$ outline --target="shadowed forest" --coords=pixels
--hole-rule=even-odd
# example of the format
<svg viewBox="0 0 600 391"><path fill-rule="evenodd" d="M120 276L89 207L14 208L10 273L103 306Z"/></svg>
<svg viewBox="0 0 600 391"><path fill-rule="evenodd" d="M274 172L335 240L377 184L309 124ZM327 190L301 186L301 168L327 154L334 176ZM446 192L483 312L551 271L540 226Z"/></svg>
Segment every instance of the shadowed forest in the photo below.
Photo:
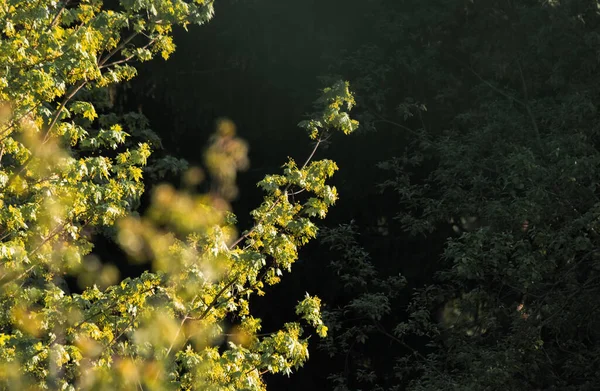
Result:
<svg viewBox="0 0 600 391"><path fill-rule="evenodd" d="M181 1L88 1L70 2L43 17L51 28L65 26L50 39L36 37L37 46L67 38L87 44L77 33L89 22L101 38L112 34L96 26L114 16L99 9L127 10L111 29L122 33L97 45L97 76L57 60L47 60L49 69L68 69L61 82L75 87L48 95L41 77L28 76L27 57L13 62L35 15L30 9L13 21L9 1L1 1L4 29L0 102L11 102L13 114L0 113L11 133L1 132L1 261L0 380L6 389L37 389L132 389L401 391L411 390L600 390L600 4L595 0L230 0L198 1L198 16ZM74 174L42 148L54 132L62 153L86 165L85 174ZM31 141L26 125L10 125L18 113L39 108L39 129L46 129L41 144ZM73 241L77 257L58 246L68 221L74 227L60 243ZM58 174L26 168L38 152L42 157L36 167L56 167ZM175 50L166 61L160 55L172 34ZM70 190L44 192L44 182ZM105 175L97 164L104 155L108 161ZM64 217L43 219L48 208ZM120 61L138 69L131 78ZM71 96L95 106L71 105ZM95 204L72 195L89 193ZM143 31L127 42L125 31ZM17 367L23 374L18 380L8 373ZM86 384L86 370L99 374ZM117 199L93 186L119 193ZM59 208L42 200L61 199Z"/></svg>

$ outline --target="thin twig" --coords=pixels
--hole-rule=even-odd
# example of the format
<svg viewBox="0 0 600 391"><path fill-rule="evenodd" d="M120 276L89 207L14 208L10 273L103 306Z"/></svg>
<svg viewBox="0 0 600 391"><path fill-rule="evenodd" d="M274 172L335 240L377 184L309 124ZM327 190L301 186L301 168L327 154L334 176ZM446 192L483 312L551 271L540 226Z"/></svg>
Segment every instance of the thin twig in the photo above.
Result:
<svg viewBox="0 0 600 391"><path fill-rule="evenodd" d="M528 92L526 83L520 60L517 60L517 63L520 75L522 85L524 100L524 105L530 119L532 123L533 129L537 139L540 148L542 148L541 138L537 122L529 104Z"/></svg>
<svg viewBox="0 0 600 391"><path fill-rule="evenodd" d="M519 104L525 108L528 107L526 103L511 95L507 93L501 89L497 87L490 82L486 80L470 66L466 66L469 71L474 75L482 82L495 91L506 98Z"/></svg>
<svg viewBox="0 0 600 391"><path fill-rule="evenodd" d="M328 136L325 138L319 137L312 150L308 157L300 169L304 169L310 162L314 156L317 150L321 143L327 141L330 136ZM251 229L244 234L239 237L236 241L229 246L230 250L235 248L237 246L244 240L247 238L255 231L257 224L255 224ZM281 201L277 200L269 209L267 212L269 212ZM288 184L284 189L284 193L288 191L292 185Z"/></svg>
<svg viewBox="0 0 600 391"><path fill-rule="evenodd" d="M100 68L114 55L119 51L123 49L128 43L136 37L139 33L135 32L131 34L122 42L110 52L102 59L98 62L98 67Z"/></svg>
<svg viewBox="0 0 600 391"><path fill-rule="evenodd" d="M302 166L301 169L303 169L307 166L314 156L320 144L328 139L328 136L325 140L321 137L320 136L315 145L313 149L308 157ZM290 186L291 185L288 185L288 189Z"/></svg>
<svg viewBox="0 0 600 391"><path fill-rule="evenodd" d="M78 92L89 82L86 80L82 80L77 83L73 88L63 99L59 107L55 113L46 131L44 136L43 143L45 143L48 141L52 129L56 124L61 113L67 104L74 96Z"/></svg>
<svg viewBox="0 0 600 391"><path fill-rule="evenodd" d="M186 321L191 318L189 318L186 314L186 316L184 316L176 333L173 339L171 344L168 349L166 353L167 358L168 357L173 348Z"/></svg>
<svg viewBox="0 0 600 391"><path fill-rule="evenodd" d="M99 69L109 68L109 67L120 64L128 62L134 58L136 54L132 54L134 55L131 55L126 58L112 62L107 64L99 65ZM142 49L145 49L156 41L156 38L150 40L147 44L142 47Z"/></svg>
<svg viewBox="0 0 600 391"><path fill-rule="evenodd" d="M48 27L46 31L48 31L52 29L58 21L62 13L66 8L70 2L72 0L66 0L60 8L56 14Z"/></svg>
<svg viewBox="0 0 600 391"><path fill-rule="evenodd" d="M0 135L3 135L8 132L15 126L17 122L24 118L36 109L42 103L38 103L29 109L17 119L14 118L10 120L8 125L0 131ZM4 136L0 141L2 141L8 136Z"/></svg>
<svg viewBox="0 0 600 391"><path fill-rule="evenodd" d="M106 349L110 349L118 340L120 338L121 338L134 323L137 318L137 316L133 315L129 322L125 326L119 334L115 334L115 335L111 341L106 347Z"/></svg>
<svg viewBox="0 0 600 391"><path fill-rule="evenodd" d="M79 85L76 85L69 94L64 97L59 107L55 113L50 124L45 132L42 144L45 144L49 140L52 128L55 126L61 113L66 105L75 94L82 88L87 84L87 80L79 81ZM32 152L30 155L16 172L10 177L5 186L5 187L9 187L14 181L26 168L29 164L33 158L36 152Z"/></svg>
<svg viewBox="0 0 600 391"><path fill-rule="evenodd" d="M523 93L524 100L521 100L509 94L496 86L484 78L469 65L466 64L451 54L449 54L455 61L464 66L475 76L486 85L499 94L512 101L522 106L526 111L532 123L533 128L539 148L542 148L541 138L538 125L529 103L528 100L528 93L525 79L523 71L519 60L517 60L517 65L519 70Z"/></svg>
<svg viewBox="0 0 600 391"><path fill-rule="evenodd" d="M374 123L381 122L387 123L395 126L407 131L412 134L418 136L420 135L416 132L416 131L396 122L386 119L376 114L379 119L380 120L374 121Z"/></svg>
<svg viewBox="0 0 600 391"><path fill-rule="evenodd" d="M416 356L423 360L426 364L428 362L427 358L415 349L400 339L389 333L378 323L374 322L377 329L381 333L404 347L412 352ZM430 364L430 367L440 375L445 377L447 376L438 369L434 366Z"/></svg>
<svg viewBox="0 0 600 391"><path fill-rule="evenodd" d="M376 110L371 107L367 107L367 108L371 114L372 114L379 119L377 121L373 121L373 123L382 122L387 123L407 131L408 132L416 136L420 136L418 132L406 126L394 121L388 119L379 114ZM419 109L419 114L421 118L421 122L423 122L422 118L420 114L420 110ZM424 122L423 124L423 128L425 129Z"/></svg>
<svg viewBox="0 0 600 391"><path fill-rule="evenodd" d="M73 330L76 330L80 328L80 327L94 319L94 318L103 314L113 309L118 306L119 303L115 301L116 302L113 302L108 306L99 310L93 314L89 315L84 319L74 326L73 325ZM151 292L152 290L156 289L156 285L146 289L140 292L140 295L144 295L147 293Z"/></svg>
<svg viewBox="0 0 600 391"><path fill-rule="evenodd" d="M225 284L212 300L210 304L206 304L204 300L201 298L202 303L206 306L205 310L203 312L200 316L190 316L189 313L185 315L185 318L192 320L202 320L207 316L211 309L215 308L219 305L223 304L225 302L217 303L217 300L223 295L227 289L231 287L238 279L240 275L239 271L229 282ZM231 300L232 296L226 300L228 301ZM195 309L190 310L194 311Z"/></svg>

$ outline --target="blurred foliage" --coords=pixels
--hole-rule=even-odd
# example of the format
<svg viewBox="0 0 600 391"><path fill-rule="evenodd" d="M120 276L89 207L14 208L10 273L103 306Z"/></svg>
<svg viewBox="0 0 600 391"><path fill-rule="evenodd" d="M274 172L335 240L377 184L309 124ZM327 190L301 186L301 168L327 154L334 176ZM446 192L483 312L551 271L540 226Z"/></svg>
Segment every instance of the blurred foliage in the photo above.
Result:
<svg viewBox="0 0 600 391"><path fill-rule="evenodd" d="M166 183L153 189L151 204L142 218L134 212L144 188L143 174L152 150L160 147L160 139L147 128L148 121L138 113L118 115L113 112L114 85L135 77L134 61L146 61L159 54L166 59L175 50L170 35L174 27L205 23L213 16L213 1L147 0L122 0L106 9L99 0L77 1L0 2L0 55L3 66L0 75L0 296L0 387L4 389L90 389L97 390L140 389L265 390L264 373L291 373L308 359L307 338L299 321L285 323L280 330L261 333L261 320L251 315L249 300L253 294L263 295L265 286L276 284L298 258L298 248L316 236L315 217L323 218L337 199L337 190L326 181L338 168L331 160L312 160L317 148L333 132L350 133L359 125L347 114L354 102L347 83L339 82L326 89L316 103L319 110L309 121L315 149L301 166L290 158L281 175L268 175L258 185L266 192L262 204L252 212L254 227L238 235L229 202L236 196L236 173L248 166L247 145L236 136L233 121L221 120L205 154L205 165L212 182L207 194L179 191ZM91 255L93 234L107 227L116 227L118 241L133 261L151 261L152 269L135 278L119 279L117 268ZM296 306L296 314L324 337L328 331L320 316L320 300L307 294ZM173 157L151 163L149 173L158 176L186 169L185 163ZM191 168L184 174L184 182L191 187L205 179L200 168ZM65 278L76 278L83 293L70 293Z"/></svg>

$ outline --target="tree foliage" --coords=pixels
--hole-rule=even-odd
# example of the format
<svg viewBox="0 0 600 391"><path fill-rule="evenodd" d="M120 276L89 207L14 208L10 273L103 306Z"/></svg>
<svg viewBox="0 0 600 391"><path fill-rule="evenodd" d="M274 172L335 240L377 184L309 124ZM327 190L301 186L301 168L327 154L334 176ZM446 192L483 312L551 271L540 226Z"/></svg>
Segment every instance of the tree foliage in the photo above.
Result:
<svg viewBox="0 0 600 391"><path fill-rule="evenodd" d="M410 303L394 301L398 294L390 291L372 263L396 260L370 260L365 249L354 240L356 228L335 229L326 237L337 255L335 266L352 294L332 314L331 337L326 348L347 362L346 370L332 376L338 390L361 389L384 390L404 389L419 390L591 390L600 387L598 375L598 291L598 165L600 161L597 104L599 98L596 48L599 18L596 2L574 0L557 2L528 1L450 2L427 2L427 11L404 16L415 24L435 18L436 24L421 23L411 35L401 35L409 43L386 40L389 46L372 49L378 52L394 48L414 54L410 64L402 58L379 57L386 63L364 72L362 82L373 81L375 70L383 68L409 71L416 77L405 91L392 90L380 97L381 109L375 107L377 87L361 84L358 99L375 102L367 114L380 126L393 126L411 136L405 153L380 165L390 176L381 188L396 194L400 204L393 214L408 234L432 238L443 235L444 249L436 266L437 272L427 284L410 293ZM395 360L377 360L377 348L368 349L368 345L395 346ZM406 101L424 103L427 111L415 106L407 117L389 108ZM430 80L443 80L439 91L430 92ZM353 55L365 60L373 58L357 52ZM406 25L392 24L391 28L402 31ZM424 74L436 75L426 79L417 77ZM392 77L377 73L384 81Z"/></svg>
<svg viewBox="0 0 600 391"><path fill-rule="evenodd" d="M136 113L118 115L113 111L113 85L135 77L134 61L146 61L159 54L166 59L175 49L170 35L174 27L206 23L213 15L213 1L125 0L105 9L101 0L78 1L0 1L1 42L0 100L2 104L0 140L0 214L0 306L0 381L4 389L179 389L264 390L263 373L290 373L308 359L307 340L300 322L291 321L278 330L261 333L261 321L251 315L249 300L253 294L264 295L266 286L277 283L298 257L298 248L316 236L315 218L323 218L338 196L335 188L326 182L338 168L332 160L313 161L314 152L333 132L350 133L359 125L347 115L355 101L344 81L324 90L313 116L301 124L315 141L314 150L302 165L290 159L280 175L270 175L258 184L265 194L262 204L252 212L254 226L238 237L229 203L235 195L235 173L247 165L247 148L230 122L222 121L205 154L206 168L212 180L210 193L198 195L163 184L154 188L151 205L143 218L134 213L144 188L142 178L152 150L160 147L160 140L148 127L147 119ZM152 260L152 271L120 281L115 268L90 256L94 232L116 227L118 241L134 261ZM296 307L296 313L322 337L328 332L320 316L320 299L307 294ZM150 172L157 175L182 163L172 158L153 163ZM193 169L184 176L190 186L203 179L201 169ZM71 293L64 282L66 278L78 278L82 293Z"/></svg>

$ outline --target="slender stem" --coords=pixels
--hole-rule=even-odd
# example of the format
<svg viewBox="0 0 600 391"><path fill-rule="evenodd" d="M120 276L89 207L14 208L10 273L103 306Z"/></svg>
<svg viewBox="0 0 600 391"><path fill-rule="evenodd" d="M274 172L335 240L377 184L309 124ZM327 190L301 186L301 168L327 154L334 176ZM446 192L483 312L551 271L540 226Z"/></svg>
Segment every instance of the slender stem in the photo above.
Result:
<svg viewBox="0 0 600 391"><path fill-rule="evenodd" d="M123 42L116 47L103 58L98 63L99 68L103 68L101 67L113 56L119 51L123 49L128 43L136 37L139 33L135 32L134 32L128 36Z"/></svg>
<svg viewBox="0 0 600 391"><path fill-rule="evenodd" d="M374 123L381 122L387 123L407 131L408 132L416 136L419 136L418 132L406 126L394 121L388 119L379 114L377 111L370 107L367 107L367 108L371 114L375 115L378 119L377 121L374 121ZM419 115L421 119L421 122L423 122L420 110L419 111ZM424 122L423 124L423 128L425 129Z"/></svg>
<svg viewBox="0 0 600 391"><path fill-rule="evenodd" d="M524 100L521 100L509 94L496 86L484 78L470 66L461 61L454 56L450 54L453 59L465 67L482 82L496 92L510 100L515 102L520 105L526 110L527 114L531 121L532 125L539 148L542 149L541 138L538 125L528 100L528 93L524 73L519 60L517 60L517 64L519 71L521 81Z"/></svg>
<svg viewBox="0 0 600 391"><path fill-rule="evenodd" d="M526 108L527 104L526 103L507 93L501 89L497 87L490 82L485 79L471 67L467 65L467 69L481 81L493 90L499 94L503 96L512 101L513 101Z"/></svg>
<svg viewBox="0 0 600 391"><path fill-rule="evenodd" d="M518 60L517 63L519 71L521 81L522 85L524 100L524 105L528 115L531 121L534 132L540 148L542 148L541 138L537 122L535 117L532 111L529 103L528 92L526 83L520 60Z"/></svg>
<svg viewBox="0 0 600 391"><path fill-rule="evenodd" d="M49 25L47 29L47 31L51 30L56 24L58 22L59 18L70 2L72 0L66 0L60 8Z"/></svg>
<svg viewBox="0 0 600 391"><path fill-rule="evenodd" d="M217 303L217 301L225 292L228 289L236 282L239 276L238 272L229 282L225 284L222 288L215 296L211 302L199 317L190 317L189 315L185 315L187 319L199 320L203 319L207 316L211 309L215 308Z"/></svg>
<svg viewBox="0 0 600 391"><path fill-rule="evenodd" d="M328 140L329 136L325 138L321 137L320 136L310 154L300 169L304 169L310 162L314 156L321 143ZM255 231L257 224L255 224L251 229L241 236L232 244L229 247L230 250L235 248L237 246L244 240L247 238ZM272 210L279 202L279 199L269 208L268 212ZM291 185L292 184L288 184L283 192L286 192L290 189ZM300 193L301 191L295 192Z"/></svg>
<svg viewBox="0 0 600 391"><path fill-rule="evenodd" d="M168 357L174 346L177 340L186 321L191 318L189 318L186 314L182 320L178 329L167 351L166 356Z"/></svg>
<svg viewBox="0 0 600 391"><path fill-rule="evenodd" d="M49 140L52 128L55 126L61 113L67 104L77 92L87 84L88 80L83 80L71 90L71 92L64 97L59 107L55 113L44 135L43 139L42 144L44 144ZM14 181L26 168L33 158L35 153L33 151L30 155L17 171L9 178L5 187L9 187Z"/></svg>
<svg viewBox="0 0 600 391"><path fill-rule="evenodd" d="M313 149L308 157L302 166L301 169L303 169L307 166L314 156L318 148L323 141L324 141L322 137L319 137L319 138L315 144L315 145ZM290 186L291 185L288 185L288 189Z"/></svg>
<svg viewBox="0 0 600 391"><path fill-rule="evenodd" d="M382 117L377 114L374 114L380 119L376 121L374 121L375 123L380 122L382 122L390 124L405 130L414 135L419 136L419 134L415 131L414 130L396 122L386 119Z"/></svg>
<svg viewBox="0 0 600 391"><path fill-rule="evenodd" d="M38 103L29 109L17 119L14 119L10 120L8 125L0 131L0 135L3 135L11 130L16 124L19 121L28 115L36 109L42 103ZM9 135L2 137L2 139L0 139L0 141L2 141Z"/></svg>
<svg viewBox="0 0 600 391"><path fill-rule="evenodd" d="M115 308L120 303L116 302L112 302L109 306L106 307L101 309L93 314L89 315L84 319L74 326L72 327L75 331L88 322L92 320L96 317L101 315ZM145 294L150 292L156 288L156 286L153 286L149 288L140 292L140 295L145 295Z"/></svg>
<svg viewBox="0 0 600 391"><path fill-rule="evenodd" d="M99 65L99 69L102 69L110 67L116 65L128 62L134 58L136 54L129 56L126 58L109 63L104 63L101 65ZM142 49L145 49L151 45L156 41L156 38L150 40L147 44L142 47Z"/></svg>
<svg viewBox="0 0 600 391"><path fill-rule="evenodd" d="M59 234L66 228L66 225L71 221L66 221L56 226L46 238L42 240L42 242L35 248L30 252L30 256L34 254L42 248L46 243Z"/></svg>
<svg viewBox="0 0 600 391"><path fill-rule="evenodd" d="M392 340L398 343L404 347L409 350L416 356L423 360L426 364L428 362L427 358L415 349L400 339L391 334L385 330L382 325L376 322L375 321L375 325L378 331ZM433 365L428 365L441 376L446 377L446 375Z"/></svg>
<svg viewBox="0 0 600 391"><path fill-rule="evenodd" d="M128 57L121 60L114 61L114 62L103 65L98 68L102 69L108 68L110 67L124 63L129 62L132 58L133 60L134 55L132 55Z"/></svg>
<svg viewBox="0 0 600 391"><path fill-rule="evenodd" d="M49 236L44 239L37 247L30 252L30 256L34 254L45 244L54 237L62 232L66 226L68 221L63 223L56 226L49 235ZM32 265L32 266L28 268L15 277L10 279L11 281L20 280L28 274L34 269L36 265ZM0 282L7 276L6 274L0 277ZM0 284L0 286L6 285L7 281Z"/></svg>
<svg viewBox="0 0 600 391"><path fill-rule="evenodd" d="M52 128L55 126L61 113L69 101L74 97L76 93L80 91L88 82L87 80L82 80L77 84L73 88L63 99L59 107L55 113L50 124L49 125L47 130L46 130L43 142L44 144L49 139Z"/></svg>
<svg viewBox="0 0 600 391"><path fill-rule="evenodd" d="M344 374L348 382L349 379L350 381L350 368L349 364L350 352L351 354L353 348L357 342L358 341L353 341L353 342L346 353L344 363Z"/></svg>
<svg viewBox="0 0 600 391"><path fill-rule="evenodd" d="M251 229L244 234L239 237L236 241L229 246L230 251L231 250L235 248L235 247L239 245L239 243L246 239L250 234L254 232L256 226L253 226Z"/></svg>
<svg viewBox="0 0 600 391"><path fill-rule="evenodd" d="M111 341L105 349L109 349L119 340L117 339L121 338L134 323L137 318L138 317L134 315L121 331L117 335L115 332L115 335Z"/></svg>

